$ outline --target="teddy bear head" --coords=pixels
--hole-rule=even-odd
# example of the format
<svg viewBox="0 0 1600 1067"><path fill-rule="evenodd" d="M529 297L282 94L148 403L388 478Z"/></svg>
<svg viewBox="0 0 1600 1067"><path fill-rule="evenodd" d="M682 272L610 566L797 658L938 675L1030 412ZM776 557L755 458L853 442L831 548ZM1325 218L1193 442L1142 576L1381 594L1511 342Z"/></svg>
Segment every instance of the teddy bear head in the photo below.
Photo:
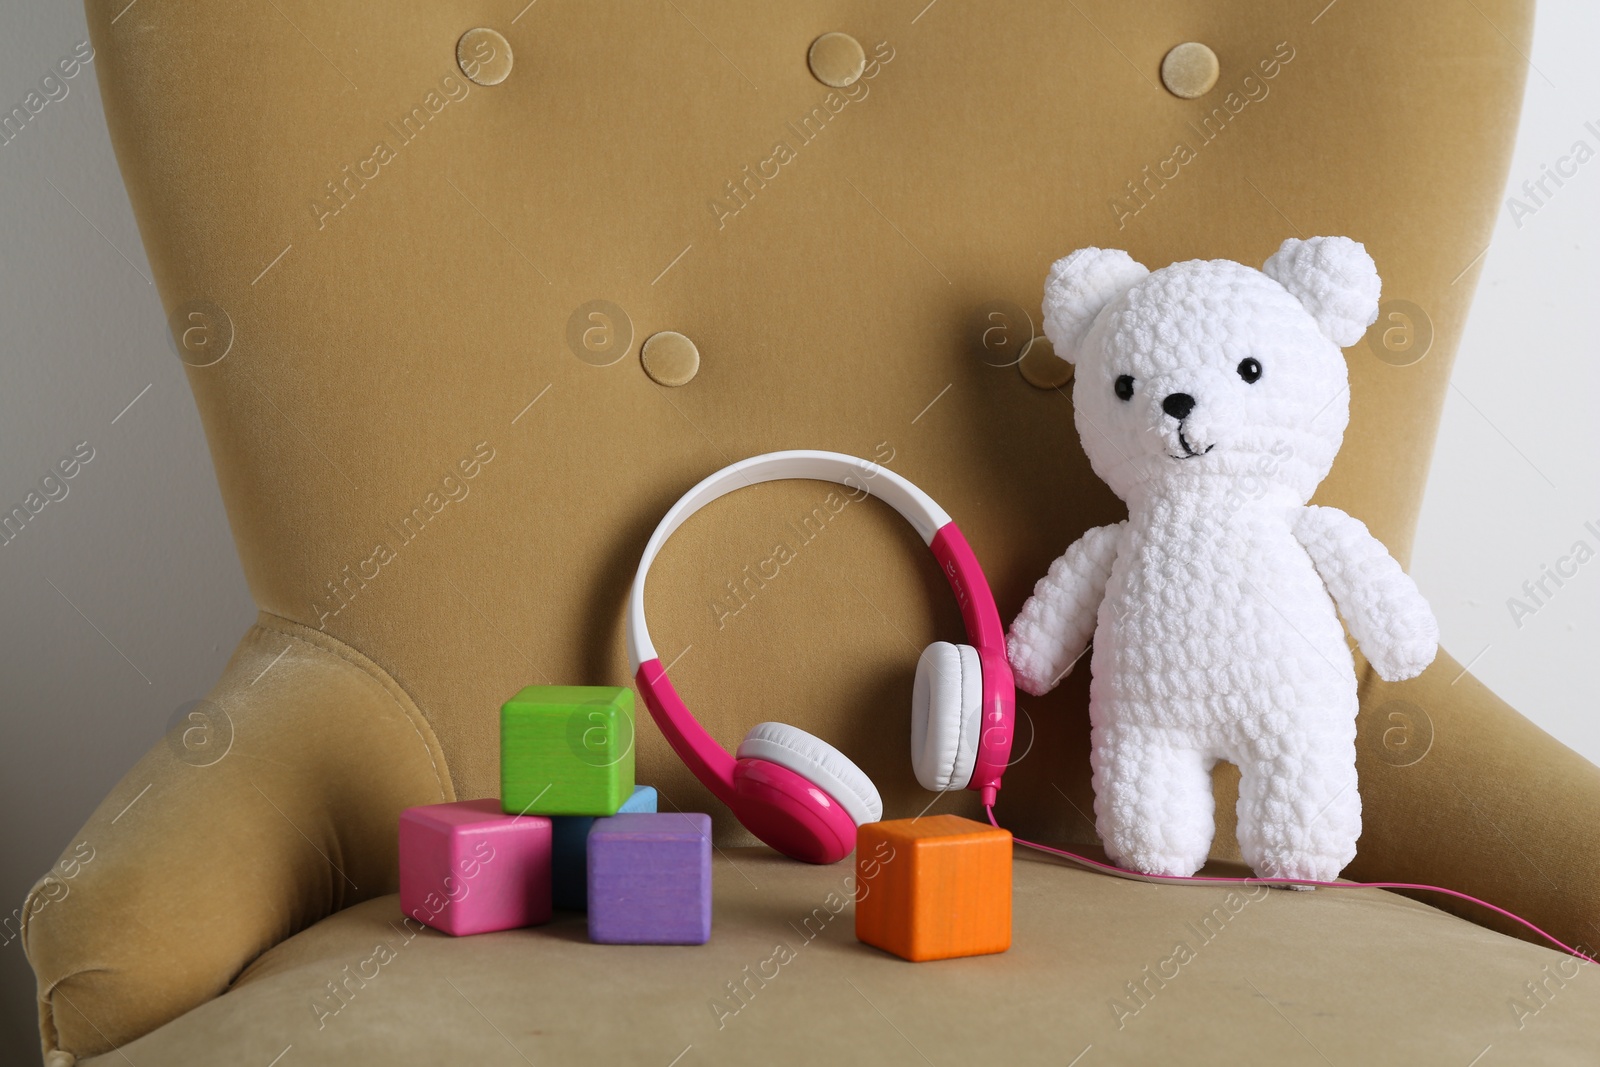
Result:
<svg viewBox="0 0 1600 1067"><path fill-rule="evenodd" d="M1053 264L1044 292L1044 328L1057 356L1075 365L1073 397L1078 433L1095 472L1128 503L1151 494L1238 501L1262 498L1303 505L1330 469L1348 421L1348 376L1341 348L1355 343L1377 316L1381 280L1363 245L1342 236L1286 240L1259 270L1226 260L1179 262L1151 273L1123 251L1084 247Z"/></svg>

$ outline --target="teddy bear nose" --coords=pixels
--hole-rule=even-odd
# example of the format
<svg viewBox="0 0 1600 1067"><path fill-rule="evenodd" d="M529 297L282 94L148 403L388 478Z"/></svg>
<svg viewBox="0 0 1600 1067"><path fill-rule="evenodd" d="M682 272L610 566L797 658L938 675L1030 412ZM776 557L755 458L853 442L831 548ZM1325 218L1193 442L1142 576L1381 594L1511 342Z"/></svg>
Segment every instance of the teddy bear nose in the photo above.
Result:
<svg viewBox="0 0 1600 1067"><path fill-rule="evenodd" d="M1187 393L1174 393L1166 396L1162 403L1162 408L1166 414L1180 421L1186 418L1196 405L1195 399Z"/></svg>

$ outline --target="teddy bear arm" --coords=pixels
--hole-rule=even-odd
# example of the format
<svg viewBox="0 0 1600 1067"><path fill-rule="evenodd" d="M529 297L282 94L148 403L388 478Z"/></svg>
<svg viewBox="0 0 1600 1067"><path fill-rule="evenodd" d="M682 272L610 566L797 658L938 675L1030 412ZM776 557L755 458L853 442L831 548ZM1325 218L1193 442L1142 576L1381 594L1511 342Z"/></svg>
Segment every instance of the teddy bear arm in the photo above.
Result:
<svg viewBox="0 0 1600 1067"><path fill-rule="evenodd" d="M1333 507L1307 506L1296 526L1296 533L1365 656L1383 680L1396 681L1417 676L1432 662L1438 647L1438 627L1434 615L1412 579L1362 522Z"/></svg>
<svg viewBox="0 0 1600 1067"><path fill-rule="evenodd" d="M1008 652L1019 687L1032 695L1042 695L1056 686L1083 654L1094 631L1096 618L1117 553L1123 523L1090 529L1050 566L1012 624L1008 639Z"/></svg>

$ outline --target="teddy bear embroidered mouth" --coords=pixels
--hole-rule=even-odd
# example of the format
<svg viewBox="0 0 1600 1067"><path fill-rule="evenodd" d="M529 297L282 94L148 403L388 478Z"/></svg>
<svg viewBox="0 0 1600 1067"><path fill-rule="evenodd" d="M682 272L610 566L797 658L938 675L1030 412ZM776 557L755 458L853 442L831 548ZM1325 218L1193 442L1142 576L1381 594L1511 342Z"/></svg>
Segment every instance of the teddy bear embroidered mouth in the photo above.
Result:
<svg viewBox="0 0 1600 1067"><path fill-rule="evenodd" d="M1168 455L1174 459L1180 461L1192 458L1196 458L1208 454L1216 447L1215 442L1198 451L1193 448L1186 438L1181 423L1177 435L1180 446L1184 449L1184 455Z"/></svg>

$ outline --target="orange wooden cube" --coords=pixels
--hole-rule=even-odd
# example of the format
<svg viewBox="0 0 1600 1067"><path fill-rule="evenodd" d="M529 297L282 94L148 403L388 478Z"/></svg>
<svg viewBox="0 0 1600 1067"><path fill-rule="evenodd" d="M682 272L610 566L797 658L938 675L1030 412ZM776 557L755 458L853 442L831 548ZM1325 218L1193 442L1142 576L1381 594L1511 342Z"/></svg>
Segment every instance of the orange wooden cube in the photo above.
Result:
<svg viewBox="0 0 1600 1067"><path fill-rule="evenodd" d="M856 937L861 941L915 962L1004 952L1010 947L1012 910L1012 836L1010 832L953 815L870 823L859 827L857 846Z"/></svg>

